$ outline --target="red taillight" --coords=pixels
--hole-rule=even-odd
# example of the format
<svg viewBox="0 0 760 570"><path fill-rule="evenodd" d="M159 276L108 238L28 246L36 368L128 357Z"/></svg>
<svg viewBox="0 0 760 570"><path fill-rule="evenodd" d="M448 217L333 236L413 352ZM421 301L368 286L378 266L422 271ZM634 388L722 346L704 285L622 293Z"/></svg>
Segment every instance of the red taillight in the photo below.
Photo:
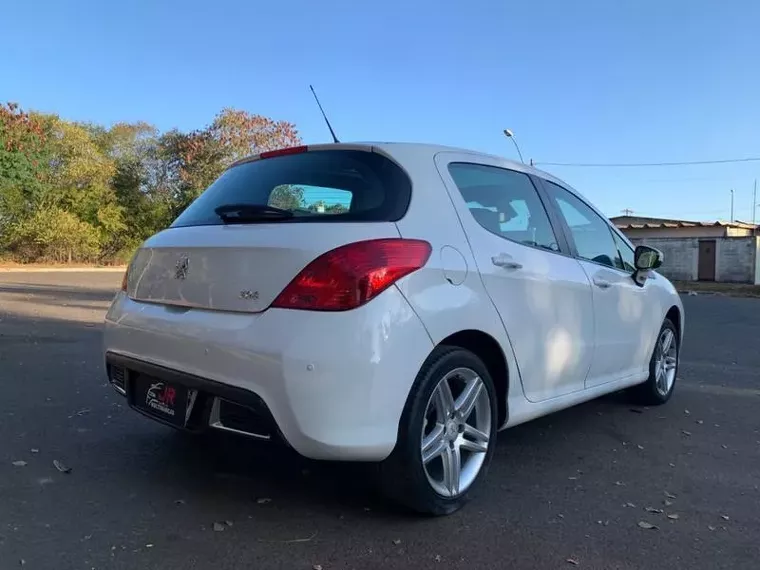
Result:
<svg viewBox="0 0 760 570"><path fill-rule="evenodd" d="M259 154L259 158L262 159L270 158L278 156L297 154L305 152L308 150L308 146L297 146L295 147L290 147L271 151L267 151Z"/></svg>
<svg viewBox="0 0 760 570"><path fill-rule="evenodd" d="M430 244L421 240L391 238L363 241L341 246L322 255L306 266L280 294L273 303L271 307L323 311L341 311L356 308L372 299L401 278L424 266L432 252Z"/></svg>

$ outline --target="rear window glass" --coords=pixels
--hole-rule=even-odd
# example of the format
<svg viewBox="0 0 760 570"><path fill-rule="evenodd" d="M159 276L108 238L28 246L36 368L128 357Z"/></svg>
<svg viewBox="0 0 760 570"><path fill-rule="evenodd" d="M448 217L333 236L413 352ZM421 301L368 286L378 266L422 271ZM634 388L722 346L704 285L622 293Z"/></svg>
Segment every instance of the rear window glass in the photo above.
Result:
<svg viewBox="0 0 760 570"><path fill-rule="evenodd" d="M273 223L376 221L398 221L407 211L411 194L411 183L405 172L391 160L377 153L351 150L325 150L279 156L240 164L227 170L173 222L172 227L224 224L224 220L214 211L219 207L234 204L257 206L268 206L292 212L293 216L280 218L265 217L246 223Z"/></svg>

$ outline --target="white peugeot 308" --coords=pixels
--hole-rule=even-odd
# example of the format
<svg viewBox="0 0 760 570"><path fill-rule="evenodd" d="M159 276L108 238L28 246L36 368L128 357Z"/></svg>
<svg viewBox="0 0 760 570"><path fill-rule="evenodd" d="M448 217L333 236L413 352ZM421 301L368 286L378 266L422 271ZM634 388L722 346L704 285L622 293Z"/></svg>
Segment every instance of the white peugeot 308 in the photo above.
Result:
<svg viewBox="0 0 760 570"><path fill-rule="evenodd" d="M378 462L381 484L390 497L422 513L447 514L461 507L482 477L495 449L497 431L626 387L641 402L651 405L667 402L674 388L684 327L683 307L673 285L656 271L662 262L661 252L644 246L635 247L578 192L546 173L504 159L470 151L418 144L369 143L304 146L252 156L232 165L165 230L148 239L136 253L106 318L104 349L109 380L135 410L173 427L193 431L217 429L264 440L281 440L309 459Z"/></svg>

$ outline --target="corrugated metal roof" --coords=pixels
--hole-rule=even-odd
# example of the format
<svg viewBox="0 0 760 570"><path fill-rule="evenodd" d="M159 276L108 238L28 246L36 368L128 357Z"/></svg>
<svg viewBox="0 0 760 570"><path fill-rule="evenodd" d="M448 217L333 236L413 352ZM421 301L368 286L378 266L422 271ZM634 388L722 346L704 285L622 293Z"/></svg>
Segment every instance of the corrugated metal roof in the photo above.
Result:
<svg viewBox="0 0 760 570"><path fill-rule="evenodd" d="M753 230L759 226L748 223L738 221L730 222L723 221L707 222L682 221L676 220L665 220L647 219L651 221L640 223L626 222L612 218L612 220L619 229L645 229L668 228L714 227L722 227Z"/></svg>

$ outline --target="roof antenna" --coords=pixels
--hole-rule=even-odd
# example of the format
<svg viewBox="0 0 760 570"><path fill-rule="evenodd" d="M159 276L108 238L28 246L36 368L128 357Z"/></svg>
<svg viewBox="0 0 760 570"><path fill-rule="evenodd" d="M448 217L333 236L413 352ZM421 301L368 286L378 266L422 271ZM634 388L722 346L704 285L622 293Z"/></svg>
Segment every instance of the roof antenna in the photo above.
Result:
<svg viewBox="0 0 760 570"><path fill-rule="evenodd" d="M309 85L310 88L325 121L327 125L331 135L335 144L340 142L336 136L334 131L323 109L315 91L312 85Z"/></svg>

